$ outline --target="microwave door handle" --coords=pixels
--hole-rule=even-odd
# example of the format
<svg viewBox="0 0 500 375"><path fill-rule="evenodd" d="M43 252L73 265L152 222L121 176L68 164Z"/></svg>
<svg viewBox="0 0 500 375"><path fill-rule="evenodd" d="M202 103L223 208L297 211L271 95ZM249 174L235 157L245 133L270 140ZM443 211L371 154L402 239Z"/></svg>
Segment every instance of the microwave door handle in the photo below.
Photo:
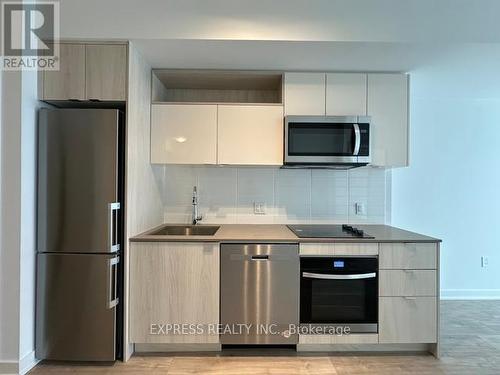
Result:
<svg viewBox="0 0 500 375"><path fill-rule="evenodd" d="M307 272L303 272L301 277L314 279L335 280L345 280L366 279L375 278L376 276L376 272L371 273L359 274L347 274L343 275L327 274L311 273Z"/></svg>
<svg viewBox="0 0 500 375"><path fill-rule="evenodd" d="M355 142L353 155L356 156L359 154L361 138L360 140L360 131L359 126L356 122L353 126L355 138Z"/></svg>

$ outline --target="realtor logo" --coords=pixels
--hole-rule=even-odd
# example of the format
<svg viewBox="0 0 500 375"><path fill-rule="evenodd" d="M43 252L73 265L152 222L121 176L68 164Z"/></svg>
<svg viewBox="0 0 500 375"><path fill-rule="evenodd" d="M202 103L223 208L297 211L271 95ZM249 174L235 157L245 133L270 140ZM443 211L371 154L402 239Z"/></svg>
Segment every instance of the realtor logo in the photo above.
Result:
<svg viewBox="0 0 500 375"><path fill-rule="evenodd" d="M24 2L20 1L4 1L2 5L2 69L7 70L25 70L30 69L59 70L59 56L59 2L55 1Z"/></svg>

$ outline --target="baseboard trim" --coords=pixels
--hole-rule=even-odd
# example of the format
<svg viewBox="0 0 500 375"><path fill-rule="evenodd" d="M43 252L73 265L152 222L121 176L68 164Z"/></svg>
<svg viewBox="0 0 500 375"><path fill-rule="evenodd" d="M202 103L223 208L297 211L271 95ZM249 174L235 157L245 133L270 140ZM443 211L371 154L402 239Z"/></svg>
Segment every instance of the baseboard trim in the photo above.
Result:
<svg viewBox="0 0 500 375"><path fill-rule="evenodd" d="M500 300L500 289L441 289L441 300Z"/></svg>
<svg viewBox="0 0 500 375"><path fill-rule="evenodd" d="M24 356L20 361L19 364L19 373L22 375L26 374L28 372L40 362L40 360L36 359L35 356L35 351L32 351Z"/></svg>
<svg viewBox="0 0 500 375"><path fill-rule="evenodd" d="M366 353L373 352L387 352L391 353L402 352L431 352L431 344L339 344L297 344L297 352L362 352Z"/></svg>
<svg viewBox="0 0 500 375"><path fill-rule="evenodd" d="M135 354L146 353L174 352L217 352L221 351L221 343L203 344L181 344L149 343L135 343Z"/></svg>
<svg viewBox="0 0 500 375"><path fill-rule="evenodd" d="M7 375L18 374L19 364L17 361L0 361L0 374L5 375Z"/></svg>

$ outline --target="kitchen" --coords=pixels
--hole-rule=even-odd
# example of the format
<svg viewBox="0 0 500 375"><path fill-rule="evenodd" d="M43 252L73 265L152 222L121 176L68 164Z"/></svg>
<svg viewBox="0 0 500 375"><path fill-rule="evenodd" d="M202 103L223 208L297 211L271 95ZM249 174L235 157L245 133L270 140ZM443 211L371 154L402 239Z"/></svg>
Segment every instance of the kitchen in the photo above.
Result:
<svg viewBox="0 0 500 375"><path fill-rule="evenodd" d="M221 27L212 36L183 39L183 29L165 26L171 36L158 40L132 25L107 31L97 22L95 34L73 21L79 12L84 17L93 7L61 2L61 36L48 43L60 57L58 70L2 72L2 184L4 193L22 191L19 230L19 306L2 304L2 316L19 316L19 332L0 331L4 337L17 337L20 346L0 361L0 373L106 371L205 373L244 373L246 367L257 373L337 373L379 369L382 364L388 372L440 373L466 371L479 363L480 356L489 358L481 373L495 373L499 367L494 319L500 311L494 274L497 262L488 235L472 245L467 230L491 215L485 208L461 223L458 213L475 212L469 202L476 193L463 194L463 188L474 189L487 166L470 169L475 177L468 179L457 166L444 163L486 140L475 134L452 136L448 147L442 143L443 132L452 133L456 122L463 128L473 116L468 112L461 118L451 113L462 105L487 124L497 91L488 81L488 60L478 58L472 62L483 70L479 88L469 81L458 56L489 56L495 53L475 45L445 46L371 42L374 46L310 41L280 40L280 32L246 40ZM15 243L15 219L16 201L3 194L2 246ZM455 76L442 71L448 67L464 76L461 83L478 97L456 97ZM4 157L15 148L15 139L21 139L21 163ZM259 8L233 4L230 11L252 14ZM483 325L464 337L457 331L471 329L478 313ZM203 7L184 14L185 20L212 12ZM7 120L21 123L21 133L7 132ZM0 258L3 271L15 260L6 253ZM488 150L478 156L491 166L495 159ZM452 278L472 268L476 278ZM5 180L8 171L20 170L19 179ZM318 3L317 11L346 5ZM161 10L152 5L142 11L151 16ZM298 59L297 50L309 51L311 58ZM15 105L29 109L16 119ZM310 22L330 21L315 13ZM474 249L468 258L461 249ZM18 88L20 95L5 95ZM457 264L455 250L464 261ZM136 9L132 1L125 9Z"/></svg>

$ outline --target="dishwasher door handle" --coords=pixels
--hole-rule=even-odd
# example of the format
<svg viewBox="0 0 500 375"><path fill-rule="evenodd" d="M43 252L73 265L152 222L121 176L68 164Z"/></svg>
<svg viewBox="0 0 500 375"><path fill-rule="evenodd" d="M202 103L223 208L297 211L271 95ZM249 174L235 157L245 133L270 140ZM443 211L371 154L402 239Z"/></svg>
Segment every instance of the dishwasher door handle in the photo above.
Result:
<svg viewBox="0 0 500 375"><path fill-rule="evenodd" d="M253 255L252 257L251 255L251 260L256 261L265 261L269 260L269 255Z"/></svg>
<svg viewBox="0 0 500 375"><path fill-rule="evenodd" d="M375 278L376 276L376 272L371 273L359 274L347 274L345 275L327 274L311 273L307 272L303 272L301 277L315 279L338 280L345 280L364 279Z"/></svg>

